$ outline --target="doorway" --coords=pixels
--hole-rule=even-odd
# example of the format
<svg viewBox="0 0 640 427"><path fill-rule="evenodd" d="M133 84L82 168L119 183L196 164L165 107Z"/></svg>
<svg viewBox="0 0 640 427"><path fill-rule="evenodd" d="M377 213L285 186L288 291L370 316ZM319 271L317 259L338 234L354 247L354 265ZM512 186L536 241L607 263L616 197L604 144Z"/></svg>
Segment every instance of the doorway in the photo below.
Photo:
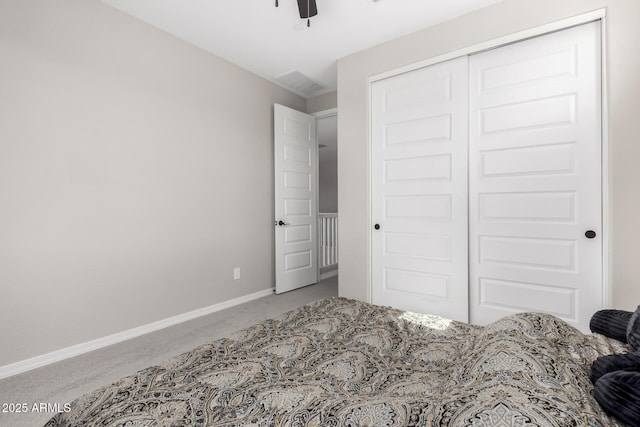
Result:
<svg viewBox="0 0 640 427"><path fill-rule="evenodd" d="M338 197L337 174L337 109L331 109L312 114L316 117L316 123L318 146L318 214L319 252L319 276L320 280L338 275L338 249L337 245L338 221L338 207L337 203Z"/></svg>

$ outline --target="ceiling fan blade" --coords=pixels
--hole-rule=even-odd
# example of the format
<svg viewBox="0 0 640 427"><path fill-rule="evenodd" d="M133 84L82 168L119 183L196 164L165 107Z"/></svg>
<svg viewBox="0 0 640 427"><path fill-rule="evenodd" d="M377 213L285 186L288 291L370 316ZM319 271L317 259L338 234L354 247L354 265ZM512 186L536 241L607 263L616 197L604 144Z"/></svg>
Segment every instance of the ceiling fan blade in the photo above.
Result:
<svg viewBox="0 0 640 427"><path fill-rule="evenodd" d="M307 18L317 15L317 8L315 0L297 0L298 4L299 12L301 20Z"/></svg>

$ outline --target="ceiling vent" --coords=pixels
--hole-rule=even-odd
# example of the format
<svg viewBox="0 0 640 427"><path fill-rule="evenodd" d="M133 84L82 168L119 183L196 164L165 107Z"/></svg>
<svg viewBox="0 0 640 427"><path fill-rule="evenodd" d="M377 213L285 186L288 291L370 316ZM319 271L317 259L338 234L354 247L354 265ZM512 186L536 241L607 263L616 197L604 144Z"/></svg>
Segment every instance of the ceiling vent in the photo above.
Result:
<svg viewBox="0 0 640 427"><path fill-rule="evenodd" d="M310 97L315 95L319 92L327 89L328 88L312 80L308 77L298 71L292 71L275 78L279 83L293 91L305 97Z"/></svg>

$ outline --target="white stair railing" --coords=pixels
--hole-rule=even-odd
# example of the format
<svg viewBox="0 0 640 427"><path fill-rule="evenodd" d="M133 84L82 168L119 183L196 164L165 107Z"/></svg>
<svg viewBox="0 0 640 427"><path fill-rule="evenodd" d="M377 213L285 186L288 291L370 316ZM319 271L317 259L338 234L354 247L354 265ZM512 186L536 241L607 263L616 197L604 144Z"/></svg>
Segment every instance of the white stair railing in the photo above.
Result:
<svg viewBox="0 0 640 427"><path fill-rule="evenodd" d="M318 216L319 243L320 263L320 268L330 267L338 264L338 249L337 245L338 241L338 213L319 213Z"/></svg>

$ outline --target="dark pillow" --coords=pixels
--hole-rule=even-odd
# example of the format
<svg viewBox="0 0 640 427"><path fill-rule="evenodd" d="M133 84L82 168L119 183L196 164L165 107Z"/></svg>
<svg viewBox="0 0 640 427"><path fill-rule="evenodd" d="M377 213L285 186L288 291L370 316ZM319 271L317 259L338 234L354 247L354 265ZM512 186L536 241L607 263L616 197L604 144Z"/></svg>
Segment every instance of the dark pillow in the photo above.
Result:
<svg viewBox="0 0 640 427"><path fill-rule="evenodd" d="M640 373L636 372L619 371L615 371L602 376L595 384L594 396L605 412L626 423L631 426L640 426Z"/></svg>
<svg viewBox="0 0 640 427"><path fill-rule="evenodd" d="M640 306L638 306L631 318L628 325L627 330L627 342L632 352L636 352L640 351Z"/></svg>
<svg viewBox="0 0 640 427"><path fill-rule="evenodd" d="M592 332L601 334L610 338L613 338L627 344L627 329L633 312L621 310L606 309L608 310L600 310L593 315L590 321L590 329Z"/></svg>
<svg viewBox="0 0 640 427"><path fill-rule="evenodd" d="M628 353L630 354L617 354L598 357L592 364L590 377L592 382L595 384L602 376L611 372L622 370L640 372L640 354Z"/></svg>

